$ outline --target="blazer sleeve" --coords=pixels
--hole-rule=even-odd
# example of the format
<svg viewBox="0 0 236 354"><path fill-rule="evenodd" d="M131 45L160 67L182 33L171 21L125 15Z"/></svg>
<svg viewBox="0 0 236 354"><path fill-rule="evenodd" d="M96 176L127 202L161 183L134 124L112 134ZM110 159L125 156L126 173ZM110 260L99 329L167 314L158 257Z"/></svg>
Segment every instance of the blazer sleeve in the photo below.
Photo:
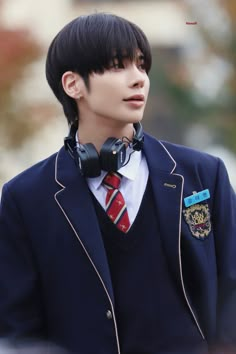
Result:
<svg viewBox="0 0 236 354"><path fill-rule="evenodd" d="M21 213L7 184L3 187L0 208L0 340L9 340L18 341L43 338L43 330L42 303L40 297L39 277L36 270L35 263L30 243L27 237L26 227L21 216ZM31 215L28 215L29 220Z"/></svg>
<svg viewBox="0 0 236 354"><path fill-rule="evenodd" d="M233 347L236 351L236 196L230 184L227 172L223 162L219 159L217 178L214 196L214 206L213 213L216 255L218 278L218 297L217 320L217 341L222 348Z"/></svg>

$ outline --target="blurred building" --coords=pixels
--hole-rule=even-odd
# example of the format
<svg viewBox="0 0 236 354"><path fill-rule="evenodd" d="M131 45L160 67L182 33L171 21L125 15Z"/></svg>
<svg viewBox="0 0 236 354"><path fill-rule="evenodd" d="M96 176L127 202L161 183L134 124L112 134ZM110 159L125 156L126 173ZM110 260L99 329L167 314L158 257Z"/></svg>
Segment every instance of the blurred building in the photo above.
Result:
<svg viewBox="0 0 236 354"><path fill-rule="evenodd" d="M197 89L201 91L202 84L197 67L196 60L204 50L204 44L199 33L198 25L202 15L196 11L191 13L185 1L174 1L169 0L161 1L131 1L113 0L107 1L93 0L43 0L35 2L31 0L8 0L3 3L2 22L11 29L22 26L30 28L35 37L44 49L45 55L27 70L28 77L20 91L25 100L34 100L40 103L49 102L55 105L55 116L47 122L43 120L42 127L34 137L26 141L22 148L16 151L5 151L4 146L0 146L1 162L1 177L0 185L5 181L37 161L44 158L59 149L67 132L67 126L60 107L56 101L46 82L44 66L47 48L55 35L67 22L80 15L101 11L115 13L136 23L143 29L150 41L153 50L154 60L152 73L153 77L149 101L146 111L146 118L143 123L146 130L150 131L160 138L188 144L190 142L184 139L183 131L186 121L177 122L178 129L173 128L173 115L178 116L173 103L173 108L160 84L163 78L158 70L158 66L162 62L168 75L176 78L176 85L183 81L189 82L199 78L196 85ZM225 68L222 78L230 72L230 68ZM199 137L199 147L204 149L204 143ZM177 104L182 105L177 96ZM167 86L166 90L173 89Z"/></svg>
<svg viewBox="0 0 236 354"><path fill-rule="evenodd" d="M1 170L4 174L3 180L6 180L35 162L46 157L58 149L62 144L63 138L67 131L66 123L61 110L46 82L44 69L46 53L48 46L55 35L67 22L80 15L101 11L115 13L137 23L146 33L153 47L160 46L168 48L176 48L182 46L186 39L188 32L186 31L184 10L182 6L173 1L160 2L156 1L102 1L42 0L39 2L32 2L32 0L8 0L3 3L2 21L8 28L29 27L38 42L44 47L45 55L27 70L28 78L21 87L20 93L27 101L34 100L42 104L46 101L54 103L57 108L55 120L51 120L46 124L42 121L42 127L37 134L32 139L28 139L22 148L16 151L4 151L4 146L0 146L1 160Z"/></svg>

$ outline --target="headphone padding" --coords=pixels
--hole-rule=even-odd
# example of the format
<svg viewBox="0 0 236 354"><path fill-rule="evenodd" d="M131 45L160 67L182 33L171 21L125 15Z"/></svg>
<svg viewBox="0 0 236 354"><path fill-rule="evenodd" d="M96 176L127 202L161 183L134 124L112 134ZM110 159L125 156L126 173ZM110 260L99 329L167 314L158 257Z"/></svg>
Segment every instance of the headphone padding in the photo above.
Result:
<svg viewBox="0 0 236 354"><path fill-rule="evenodd" d="M82 175L84 175L87 177L96 177L100 175L101 173L100 162L98 153L95 147L92 143L86 143L88 144L80 145L77 149L78 157L78 161L81 171Z"/></svg>

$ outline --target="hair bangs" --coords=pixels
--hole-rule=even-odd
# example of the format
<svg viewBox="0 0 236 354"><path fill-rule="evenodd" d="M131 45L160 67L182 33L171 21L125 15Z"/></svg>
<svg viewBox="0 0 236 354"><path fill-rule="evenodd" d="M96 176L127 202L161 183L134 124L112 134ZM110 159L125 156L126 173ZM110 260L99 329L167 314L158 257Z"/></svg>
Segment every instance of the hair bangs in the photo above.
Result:
<svg viewBox="0 0 236 354"><path fill-rule="evenodd" d="M76 65L76 61L74 70L80 61L80 68L83 68L83 73L88 75L94 72L102 73L111 66L111 65L115 57L121 63L125 57L133 61L135 60L138 48L144 57L146 71L149 72L151 65L151 51L149 43L144 33L134 24L118 16L104 13L100 13L87 16L84 19L84 26L78 26L76 35L77 39L77 47L73 49L75 53L78 52Z"/></svg>

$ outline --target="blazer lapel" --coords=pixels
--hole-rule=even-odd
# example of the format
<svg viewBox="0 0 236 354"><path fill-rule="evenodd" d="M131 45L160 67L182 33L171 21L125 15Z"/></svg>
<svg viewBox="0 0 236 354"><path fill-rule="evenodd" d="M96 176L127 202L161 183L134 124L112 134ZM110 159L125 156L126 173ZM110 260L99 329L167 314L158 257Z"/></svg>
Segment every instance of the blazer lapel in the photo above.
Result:
<svg viewBox="0 0 236 354"><path fill-rule="evenodd" d="M177 287L182 291L187 305L203 339L205 337L199 323L196 313L192 307L190 298L188 296L184 282L182 269L181 248L181 232L182 210L184 180L183 176L175 172L176 166L176 162L170 154L163 143L156 140L148 135L145 135L145 146L144 150L149 168L151 181L156 205L160 228L160 233L164 251L167 259L170 270L174 277Z"/></svg>
<svg viewBox="0 0 236 354"><path fill-rule="evenodd" d="M144 151L147 161L156 205L160 228L160 233L165 254L166 254L169 266L177 281L177 285L182 288L182 276L180 248L181 227L182 207L182 201L184 178L180 175L174 173L176 165L174 160L161 142L154 139L148 135L145 135Z"/></svg>
<svg viewBox="0 0 236 354"><path fill-rule="evenodd" d="M82 177L71 156L62 147L57 156L55 171L55 178L57 183L61 186L61 190L55 194L55 199L81 245L89 259L101 282L110 300L114 303L114 297L108 263L98 222L89 190L85 179Z"/></svg>

